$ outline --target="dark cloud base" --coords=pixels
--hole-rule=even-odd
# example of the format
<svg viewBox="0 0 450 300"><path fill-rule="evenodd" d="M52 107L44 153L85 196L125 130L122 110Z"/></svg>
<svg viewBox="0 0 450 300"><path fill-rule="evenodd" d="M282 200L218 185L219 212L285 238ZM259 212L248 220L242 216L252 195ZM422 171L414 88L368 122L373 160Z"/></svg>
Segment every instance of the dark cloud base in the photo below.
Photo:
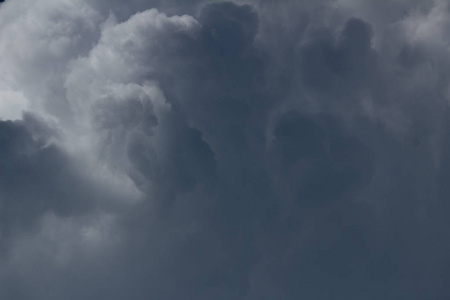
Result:
<svg viewBox="0 0 450 300"><path fill-rule="evenodd" d="M407 40L395 26L420 9L432 19L438 12L419 3L400 1L391 7L387 1L360 5L374 8L370 20L340 11L327 1L233 3L229 2L131 1L128 6L119 1L96 1L91 5L101 12L109 9L117 16L116 35L132 28L137 39L123 46L105 32L94 50L121 54L128 69L119 75L101 73L101 61L90 70L94 87L99 76L140 87L155 81L170 108L160 109L156 101L132 93L128 98L113 93L92 105L93 129L106 150L97 156L125 172L141 195L141 201L131 202L100 184L78 167L72 153L58 141L66 130L52 126L36 112L26 113L21 120L0 122L0 298L5 300L52 299L367 299L450 299L449 218L450 142L447 136L450 120L447 103L449 70L445 56L439 56L441 44L426 40ZM144 26L145 18L134 13L155 7L168 15L152 14L160 23ZM97 224L107 215L114 217L98 234L88 224ZM184 13L194 16L193 22L166 17ZM395 16L396 10L404 12L404 17ZM70 68L76 71L76 62L71 62ZM391 10L389 17L379 13Z"/></svg>

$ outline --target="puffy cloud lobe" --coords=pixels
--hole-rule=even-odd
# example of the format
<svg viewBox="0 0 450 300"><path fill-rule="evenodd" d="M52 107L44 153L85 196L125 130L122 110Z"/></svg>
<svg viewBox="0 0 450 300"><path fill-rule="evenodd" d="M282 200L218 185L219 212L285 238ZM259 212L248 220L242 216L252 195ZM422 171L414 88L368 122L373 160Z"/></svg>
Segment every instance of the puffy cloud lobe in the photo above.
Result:
<svg viewBox="0 0 450 300"><path fill-rule="evenodd" d="M51 213L61 217L71 217L85 214L94 209L100 202L113 200L114 196L108 192L102 192L102 188L89 180L83 172L77 168L69 155L60 147L51 142L51 138L57 134L53 129L48 127L33 116L28 114L20 121L1 121L1 187L2 238L8 239L13 237L16 231L33 230L39 220L44 214Z"/></svg>
<svg viewBox="0 0 450 300"><path fill-rule="evenodd" d="M9 236L17 226L32 225L36 217L49 208L64 214L72 214L77 210L76 206L82 207L86 205L81 201L71 201L71 189L69 185L71 175L67 174L67 161L63 154L56 147L47 145L45 140L35 139L29 131L27 126L37 125L26 121L20 122L5 121L1 123L2 139L2 235Z"/></svg>
<svg viewBox="0 0 450 300"><path fill-rule="evenodd" d="M216 44L217 50L215 51L211 51L211 53L218 53L224 56L235 54L241 52L253 39L257 32L258 20L256 14L249 5L240 7L230 2L224 2L220 3L211 4L202 9L200 16L200 21L207 36L207 40L211 40L210 43Z"/></svg>
<svg viewBox="0 0 450 300"><path fill-rule="evenodd" d="M311 37L300 50L300 69L302 81L306 83L306 87L323 98L325 105L339 106L342 105L342 101L354 101L360 97L361 93L366 93L374 88L379 75L379 68L377 62L376 54L371 46L372 34L372 29L370 25L359 19L352 18L346 22L341 33L336 38L330 29L319 29L315 32L311 33Z"/></svg>
<svg viewBox="0 0 450 300"><path fill-rule="evenodd" d="M212 299L332 299L336 297L374 299L445 299L449 292L444 280L448 277L448 196L447 127L448 71L444 50L447 45L424 35L431 31L446 37L445 4L397 1L395 5L382 1L370 5L364 1L251 2L243 5L230 2L215 2L207 4L134 0L125 10L121 2L43 2L39 12L28 11L31 19L50 20L57 15L64 21L45 23L42 30L29 27L22 17L11 17L9 29L2 29L0 41L19 31L26 41L49 26L73 47L47 47L45 43L22 64L8 67L15 72L1 78L11 90L25 98L33 115L27 113L22 120L0 122L1 227L2 233L0 296L7 299L124 299ZM44 65L49 71L32 83L28 75L41 73ZM19 7L11 1L1 6L13 11ZM20 52L6 56L14 62L25 54ZM63 109L49 108L47 103L62 103ZM71 14L61 10L64 6L75 10ZM28 270L45 275L36 278ZM35 63L44 56L44 64Z"/></svg>
<svg viewBox="0 0 450 300"><path fill-rule="evenodd" d="M0 53L3 59L1 63L3 72L0 78L1 85L6 87L14 96L11 102L20 96L22 105L21 109L29 109L42 114L55 114L64 118L69 118L67 103L63 95L63 79L68 60L86 53L91 46L91 41L97 37L100 15L82 1L43 1L39 2L22 1L18 4L9 2L2 4L2 28ZM11 116L2 115L2 118L10 119L20 117L19 112ZM11 93L4 95L7 102ZM24 84L28 88L23 88Z"/></svg>

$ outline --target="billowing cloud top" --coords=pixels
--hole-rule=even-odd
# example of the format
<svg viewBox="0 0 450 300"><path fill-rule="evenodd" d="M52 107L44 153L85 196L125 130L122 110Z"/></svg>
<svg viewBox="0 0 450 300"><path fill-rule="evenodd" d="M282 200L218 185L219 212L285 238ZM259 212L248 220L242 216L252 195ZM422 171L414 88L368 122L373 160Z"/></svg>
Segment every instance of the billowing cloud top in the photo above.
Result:
<svg viewBox="0 0 450 300"><path fill-rule="evenodd" d="M450 299L450 109L450 7L446 1L414 0L379 1L359 0L244 1L116 0L7 0L0 4L0 300L138 299L172 300L349 299L412 299L443 300Z"/></svg>

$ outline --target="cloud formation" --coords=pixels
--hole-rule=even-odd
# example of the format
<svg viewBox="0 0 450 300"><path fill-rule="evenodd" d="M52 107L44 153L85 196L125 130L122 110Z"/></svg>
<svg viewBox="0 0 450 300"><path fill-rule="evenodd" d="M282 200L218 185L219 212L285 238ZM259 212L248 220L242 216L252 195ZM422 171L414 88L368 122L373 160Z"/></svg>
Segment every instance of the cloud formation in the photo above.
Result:
<svg viewBox="0 0 450 300"><path fill-rule="evenodd" d="M445 1L326 1L159 1L9 0L0 5L0 247L0 299L168 299L422 299L445 300L450 296L449 225L450 142L447 136L450 120L448 108L450 64L448 57L450 8Z"/></svg>

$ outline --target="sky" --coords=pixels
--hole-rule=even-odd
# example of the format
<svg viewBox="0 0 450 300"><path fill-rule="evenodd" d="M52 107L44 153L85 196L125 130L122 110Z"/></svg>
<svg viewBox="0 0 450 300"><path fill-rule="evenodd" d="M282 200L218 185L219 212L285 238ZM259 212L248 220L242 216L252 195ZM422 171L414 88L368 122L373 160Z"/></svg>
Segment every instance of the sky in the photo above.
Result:
<svg viewBox="0 0 450 300"><path fill-rule="evenodd" d="M450 300L450 3L439 0L248 0L222 1L201 0L5 0L0 5L0 300L122 300L293 300L364 299L371 300Z"/></svg>

